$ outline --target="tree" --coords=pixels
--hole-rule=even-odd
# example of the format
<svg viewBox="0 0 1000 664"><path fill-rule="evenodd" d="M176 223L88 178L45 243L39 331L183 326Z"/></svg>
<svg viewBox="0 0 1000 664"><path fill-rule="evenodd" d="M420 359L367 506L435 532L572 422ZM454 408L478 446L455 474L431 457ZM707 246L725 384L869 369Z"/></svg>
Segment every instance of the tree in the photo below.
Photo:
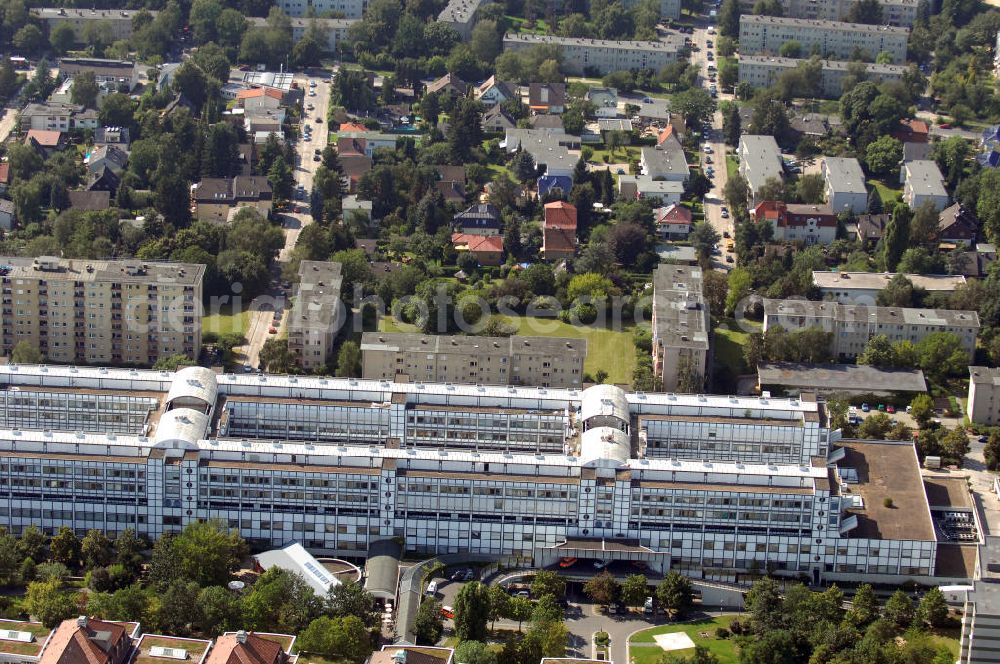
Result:
<svg viewBox="0 0 1000 664"><path fill-rule="evenodd" d="M939 213L932 201L927 200L914 210L910 225L910 238L911 249L919 249L924 251L924 256L930 256L926 248L932 248L936 250L939 234ZM916 273L937 273L933 270L917 270Z"/></svg>
<svg viewBox="0 0 1000 664"><path fill-rule="evenodd" d="M444 627L442 618L440 614L441 606L437 601L426 600L419 606L414 622L413 631L417 645L435 645L441 637Z"/></svg>
<svg viewBox="0 0 1000 664"><path fill-rule="evenodd" d="M50 30L49 40L53 49L57 54L62 55L71 49L76 44L76 35L72 26L68 23L64 22L60 22Z"/></svg>
<svg viewBox="0 0 1000 664"><path fill-rule="evenodd" d="M881 3L877 0L858 0L851 5L846 17L843 20L847 22L874 25L881 25L884 23L883 18L883 8Z"/></svg>
<svg viewBox="0 0 1000 664"><path fill-rule="evenodd" d="M471 98L462 98L456 103L451 115L447 136L447 140L453 163L464 163L472 160L472 150L480 145L483 139L482 122L483 107L481 103Z"/></svg>
<svg viewBox="0 0 1000 664"><path fill-rule="evenodd" d="M910 414L920 427L923 428L930 421L934 414L934 410L933 399L927 394L917 394L910 403Z"/></svg>
<svg viewBox="0 0 1000 664"><path fill-rule="evenodd" d="M915 613L915 622L921 626L926 623L933 627L940 627L944 626L947 620L949 611L947 603L941 590L936 587L931 587L921 599Z"/></svg>
<svg viewBox="0 0 1000 664"><path fill-rule="evenodd" d="M113 554L111 541L102 530L92 529L88 531L81 544L81 552L85 569L92 569L96 567L105 567L111 563Z"/></svg>
<svg viewBox="0 0 1000 664"><path fill-rule="evenodd" d="M521 631L521 623L526 620L530 619L534 606L530 599L522 597L512 597L506 606L504 617L518 622L518 631Z"/></svg>
<svg viewBox="0 0 1000 664"><path fill-rule="evenodd" d="M469 640L477 640L482 641L487 638L487 624L490 613L490 600L487 587L478 581L474 581L464 585L456 597L454 606L455 616L455 634L460 641Z"/></svg>
<svg viewBox="0 0 1000 664"><path fill-rule="evenodd" d="M905 591L901 590L897 590L887 601L884 607L883 615L897 630L904 630L909 627L913 620L914 614L914 607L912 601Z"/></svg>
<svg viewBox="0 0 1000 664"><path fill-rule="evenodd" d="M894 271L903 253L909 245L910 235L909 231L910 213L909 208L904 204L897 204L890 221L887 225L881 241L881 258L885 270L890 272Z"/></svg>
<svg viewBox="0 0 1000 664"><path fill-rule="evenodd" d="M455 661L464 664L498 664L497 654L484 643L479 641L471 640L462 642L455 648Z"/></svg>
<svg viewBox="0 0 1000 664"><path fill-rule="evenodd" d="M883 213L883 207L881 197L877 188L873 187L868 197L867 212L869 214L875 215Z"/></svg>
<svg viewBox="0 0 1000 664"><path fill-rule="evenodd" d="M19 555L23 558L31 558L35 563L44 561L48 551L48 548L45 535L35 525L29 525L22 531L20 539L18 541L18 549Z"/></svg>
<svg viewBox="0 0 1000 664"><path fill-rule="evenodd" d="M293 359L288 347L287 339L268 338L265 342L259 354L260 367L265 371L271 373L288 373L293 363Z"/></svg>
<svg viewBox="0 0 1000 664"><path fill-rule="evenodd" d="M198 618L198 630L208 636L216 636L226 631L232 631L239 628L242 622L242 615L239 597L227 588L219 586L211 586L201 590L197 596Z"/></svg>
<svg viewBox="0 0 1000 664"><path fill-rule="evenodd" d="M0 534L0 586L4 586L11 585L18 580L22 562L22 558L19 556L17 538L3 530ZM23 559L27 561L31 559Z"/></svg>
<svg viewBox="0 0 1000 664"><path fill-rule="evenodd" d="M271 568L258 578L248 594L244 595L242 604L245 629L263 630L267 629L288 630L297 633L306 629L310 622L322 614L323 602L301 575L279 568Z"/></svg>
<svg viewBox="0 0 1000 664"><path fill-rule="evenodd" d="M621 589L616 579L606 569L604 571L588 580L584 585L583 589L585 594L598 605L607 606L617 601Z"/></svg>
<svg viewBox="0 0 1000 664"><path fill-rule="evenodd" d="M710 262L712 253L721 237L711 224L705 221L695 223L689 236L689 240L694 248L698 257L700 262L705 263Z"/></svg>
<svg viewBox="0 0 1000 664"><path fill-rule="evenodd" d="M561 619L532 625L529 631L528 637L537 643L542 655L549 658L560 658L565 656L569 633Z"/></svg>
<svg viewBox="0 0 1000 664"><path fill-rule="evenodd" d="M185 633L189 624L198 622L197 612L200 608L197 603L200 589L197 583L182 579L175 579L159 597L159 601L157 609L157 621L159 628L165 632L174 634Z"/></svg>
<svg viewBox="0 0 1000 664"><path fill-rule="evenodd" d="M779 49L779 54L781 57L792 58L800 58L802 54L802 47L801 43L795 40L789 40L782 44Z"/></svg>
<svg viewBox="0 0 1000 664"><path fill-rule="evenodd" d="M891 136L885 135L869 143L865 151L865 162L871 172L879 177L888 177L898 170L903 154L903 147L901 142Z"/></svg>
<svg viewBox="0 0 1000 664"><path fill-rule="evenodd" d="M566 588L566 583L563 577L551 570L541 570L534 575L531 586L531 592L534 596L539 598L547 595L551 595L557 599L561 599L565 596Z"/></svg>
<svg viewBox="0 0 1000 664"><path fill-rule="evenodd" d="M670 571L657 586L656 595L659 604L670 617L676 619L683 619L693 607L693 592L690 582L686 577L675 571Z"/></svg>
<svg viewBox="0 0 1000 664"><path fill-rule="evenodd" d="M633 574L628 576L622 584L621 589L621 598L624 604L637 607L642 605L649 593L648 581L645 575L639 574Z"/></svg>
<svg viewBox="0 0 1000 664"><path fill-rule="evenodd" d="M871 585L864 582L857 590L852 600L852 605L846 616L849 621L855 626L859 628L863 628L878 617L878 611L879 607L877 598Z"/></svg>
<svg viewBox="0 0 1000 664"><path fill-rule="evenodd" d="M887 414L883 412L875 412L866 417L859 426L857 432L859 437L866 439L875 439L884 440L892 428L891 420Z"/></svg>
<svg viewBox="0 0 1000 664"><path fill-rule="evenodd" d="M176 558L181 577L193 580L203 587L214 585L225 585L248 552L247 546L236 530L228 531L219 521L206 521L189 523L183 531L170 541L170 546Z"/></svg>
<svg viewBox="0 0 1000 664"><path fill-rule="evenodd" d="M28 341L22 340L17 343L12 350L10 359L11 363L16 365L23 364L40 364L44 361L42 355L39 350Z"/></svg>
<svg viewBox="0 0 1000 664"><path fill-rule="evenodd" d="M275 199L281 201L286 201L292 198L294 186L294 177L291 169L288 165L283 156L278 155L268 172L268 180L271 185Z"/></svg>
<svg viewBox="0 0 1000 664"><path fill-rule="evenodd" d="M359 377L361 374L361 352L357 343L349 340L342 343L338 354L336 375L339 377Z"/></svg>
<svg viewBox="0 0 1000 664"><path fill-rule="evenodd" d="M711 97L708 91L700 87L696 87L678 93L674 96L671 106L672 110L682 115L689 127L693 130L697 130L709 123L716 108L716 103Z"/></svg>
<svg viewBox="0 0 1000 664"><path fill-rule="evenodd" d="M774 137L778 143L787 144L791 135L791 127L784 100L777 96L776 90L768 89L763 89L754 96L753 107L750 124L750 131L756 134L769 135Z"/></svg>
<svg viewBox="0 0 1000 664"><path fill-rule="evenodd" d="M342 617L321 616L312 621L297 639L298 649L304 652L354 664L362 664L372 649L368 630L360 618L352 615Z"/></svg>
<svg viewBox="0 0 1000 664"><path fill-rule="evenodd" d="M746 209L747 204L750 193L749 185L743 176L738 174L729 178L723 190L723 195L726 202L734 211L741 209Z"/></svg>
<svg viewBox="0 0 1000 664"><path fill-rule="evenodd" d="M73 593L64 592L60 581L54 579L47 581L40 581L29 583L22 605L25 612L42 622L47 628L54 628L62 621L72 616L76 610L76 601Z"/></svg>
<svg viewBox="0 0 1000 664"><path fill-rule="evenodd" d="M490 608L489 619L492 625L497 620L503 618L507 613L508 605L511 600L510 596L504 588L499 585L491 585L488 587Z"/></svg>
<svg viewBox="0 0 1000 664"><path fill-rule="evenodd" d="M864 349L857 359L857 363L882 368L890 368L898 366L896 361L896 357L891 343L886 335L875 335L869 339Z"/></svg>
<svg viewBox="0 0 1000 664"><path fill-rule="evenodd" d="M806 174L799 177L795 190L796 197L801 203L808 204L820 204L824 202L825 194L825 182L823 176L819 174Z"/></svg>
<svg viewBox="0 0 1000 664"><path fill-rule="evenodd" d="M738 267L731 270L728 277L728 292L725 301L725 315L732 317L736 312L737 306L744 302L746 298L752 293L753 280L750 271L744 268Z"/></svg>
<svg viewBox="0 0 1000 664"><path fill-rule="evenodd" d="M359 617L369 629L377 628L379 616L374 596L366 590L362 584L351 581L331 586L326 599L326 609L333 617L345 617L351 615Z"/></svg>
<svg viewBox="0 0 1000 664"><path fill-rule="evenodd" d="M739 37L739 26L741 11L739 0L723 0L718 14L719 28L719 33L724 36L730 37L735 39Z"/></svg>
<svg viewBox="0 0 1000 664"><path fill-rule="evenodd" d="M1000 433L995 431L990 434L984 449L984 459L989 470L997 470L1000 466Z"/></svg>
<svg viewBox="0 0 1000 664"><path fill-rule="evenodd" d="M53 538L50 543L50 551L53 560L64 564L69 567L76 567L80 561L80 550L81 544L79 539L76 535L73 530L64 525Z"/></svg>
<svg viewBox="0 0 1000 664"><path fill-rule="evenodd" d="M968 435L964 429L960 426L947 432L940 438L940 442L942 450L942 456L955 462L956 464L961 465L963 457L969 452L970 446Z"/></svg>
<svg viewBox="0 0 1000 664"><path fill-rule="evenodd" d="M920 368L936 382L942 382L946 377L961 374L967 365L969 355L967 350L963 348L961 340L956 334L948 332L935 332L926 336L916 343L915 346L919 359Z"/></svg>
<svg viewBox="0 0 1000 664"><path fill-rule="evenodd" d="M767 576L756 581L746 595L744 604L746 613L750 613L750 623L753 633L760 634L778 629L783 625L781 590L776 582Z"/></svg>
<svg viewBox="0 0 1000 664"><path fill-rule="evenodd" d="M46 41L42 31L36 26L32 24L28 24L19 29L13 37L13 43L18 52L32 55L40 53L44 48Z"/></svg>
<svg viewBox="0 0 1000 664"><path fill-rule="evenodd" d="M525 184L534 181L537 177L538 172L531 154L525 150L519 149L511 159L510 170L521 184Z"/></svg>

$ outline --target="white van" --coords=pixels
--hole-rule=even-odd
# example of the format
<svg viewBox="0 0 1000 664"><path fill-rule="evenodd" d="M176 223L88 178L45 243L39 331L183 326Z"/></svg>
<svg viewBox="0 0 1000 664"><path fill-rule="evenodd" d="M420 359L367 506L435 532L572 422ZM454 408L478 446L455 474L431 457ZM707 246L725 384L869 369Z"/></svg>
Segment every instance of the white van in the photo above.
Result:
<svg viewBox="0 0 1000 664"><path fill-rule="evenodd" d="M438 585L437 581L431 581L428 585L425 592L429 596L435 596L437 592Z"/></svg>

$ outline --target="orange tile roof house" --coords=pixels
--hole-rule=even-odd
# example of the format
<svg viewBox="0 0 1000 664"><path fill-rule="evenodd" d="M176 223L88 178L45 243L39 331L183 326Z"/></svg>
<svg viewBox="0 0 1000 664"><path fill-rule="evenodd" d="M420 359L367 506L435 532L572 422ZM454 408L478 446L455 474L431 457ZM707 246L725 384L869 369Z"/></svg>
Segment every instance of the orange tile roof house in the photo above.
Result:
<svg viewBox="0 0 1000 664"><path fill-rule="evenodd" d="M273 88L252 88L247 90L243 90L237 93L236 98L237 105L246 109L253 109L257 108L270 109L277 109L282 105L284 97L281 91Z"/></svg>
<svg viewBox="0 0 1000 664"><path fill-rule="evenodd" d="M233 633L226 633L219 637L205 660L204 664L284 664L295 660L282 647L280 640L290 638L289 644L294 641L294 637L285 637L281 635L266 635L270 637L278 636L282 639L268 638L252 632L241 631Z"/></svg>
<svg viewBox="0 0 1000 664"><path fill-rule="evenodd" d="M915 119L903 119L899 121L899 126L892 134L892 136L904 143L927 143L929 140L929 128L926 122Z"/></svg>
<svg viewBox="0 0 1000 664"><path fill-rule="evenodd" d="M556 260L569 259L575 256L577 224L577 208L571 204L563 201L556 201L545 204L544 213L542 256L547 260Z"/></svg>
<svg viewBox="0 0 1000 664"><path fill-rule="evenodd" d="M790 204L779 201L765 201L758 204L752 211L752 217L758 221L765 219L771 222L774 228L774 237L776 241L803 242L807 245L818 244L828 245L835 240L837 228L837 217L828 205Z"/></svg>
<svg viewBox="0 0 1000 664"><path fill-rule="evenodd" d="M467 251L474 255L482 266L498 266L502 263L503 251L503 239L500 235L488 236L476 235L464 233L452 233L452 244L458 252Z"/></svg>
<svg viewBox="0 0 1000 664"><path fill-rule="evenodd" d="M654 209L654 218L658 234L666 239L677 240L686 239L690 233L693 216L689 208L680 204L671 204L671 205Z"/></svg>
<svg viewBox="0 0 1000 664"><path fill-rule="evenodd" d="M103 621L83 616L78 618L66 620L59 625L51 635L39 658L39 664L123 664L128 661L132 651L132 640L139 627L137 623L127 623Z"/></svg>

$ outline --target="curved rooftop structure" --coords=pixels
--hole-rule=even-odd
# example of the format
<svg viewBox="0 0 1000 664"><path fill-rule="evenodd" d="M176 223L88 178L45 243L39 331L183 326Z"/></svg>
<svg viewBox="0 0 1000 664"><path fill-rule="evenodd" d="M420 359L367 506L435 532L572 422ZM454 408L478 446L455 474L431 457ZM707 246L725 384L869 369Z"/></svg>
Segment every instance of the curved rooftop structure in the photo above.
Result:
<svg viewBox="0 0 1000 664"><path fill-rule="evenodd" d="M599 462L612 462L612 465L627 465L631 454L630 436L622 430L611 427L595 427L584 432L581 439L580 458L584 464L597 463L601 465L606 465Z"/></svg>
<svg viewBox="0 0 1000 664"><path fill-rule="evenodd" d="M153 439L154 446L178 449L198 449L198 443L207 436L211 420L207 414L191 408L177 408L164 413L161 417Z"/></svg>
<svg viewBox="0 0 1000 664"><path fill-rule="evenodd" d="M215 373L208 368L197 366L190 366L176 371L166 398L167 409L180 408L195 408L207 413L215 405L218 395L218 386Z"/></svg>
<svg viewBox="0 0 1000 664"><path fill-rule="evenodd" d="M595 385L584 390L581 395L581 403L580 418L586 431L591 428L607 426L622 430L627 431L630 420L630 409L625 391L612 385Z"/></svg>

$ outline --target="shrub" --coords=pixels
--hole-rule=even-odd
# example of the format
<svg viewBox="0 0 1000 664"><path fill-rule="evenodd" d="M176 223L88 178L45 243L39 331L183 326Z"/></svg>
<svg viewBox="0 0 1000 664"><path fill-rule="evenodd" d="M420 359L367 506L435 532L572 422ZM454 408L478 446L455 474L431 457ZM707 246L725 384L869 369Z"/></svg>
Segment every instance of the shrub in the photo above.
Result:
<svg viewBox="0 0 1000 664"><path fill-rule="evenodd" d="M883 507L892 509L894 505L893 500L891 497L887 497L883 499Z"/></svg>
<svg viewBox="0 0 1000 664"><path fill-rule="evenodd" d="M730 632L727 628L723 627L718 627L715 631L715 637L719 639L726 639L730 637Z"/></svg>

